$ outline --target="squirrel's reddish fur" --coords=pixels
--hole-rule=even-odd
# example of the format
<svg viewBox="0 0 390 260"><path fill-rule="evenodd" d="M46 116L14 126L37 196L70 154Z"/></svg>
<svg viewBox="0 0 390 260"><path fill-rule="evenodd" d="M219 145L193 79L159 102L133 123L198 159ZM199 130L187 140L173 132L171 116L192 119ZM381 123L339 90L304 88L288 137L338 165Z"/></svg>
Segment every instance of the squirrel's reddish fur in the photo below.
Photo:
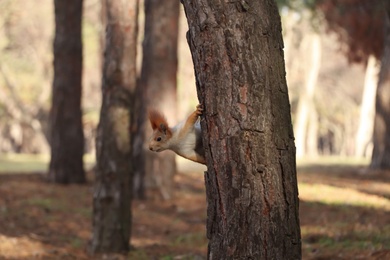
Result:
<svg viewBox="0 0 390 260"><path fill-rule="evenodd" d="M150 119L152 129L154 130L158 129L158 130L162 131L162 126L166 126L166 127L168 131L170 135L171 133L169 126L168 128L168 123L164 115L163 115L159 112L153 109L152 108L149 112L149 121Z"/></svg>
<svg viewBox="0 0 390 260"><path fill-rule="evenodd" d="M149 118L153 131L152 137L149 143L149 149L152 151L158 152L169 149L181 156L190 160L200 163L205 164L204 150L202 143L200 124L198 118L202 113L202 109L200 105L198 105L196 110L184 121L174 127L170 128L165 117L159 112L155 110L149 110Z"/></svg>

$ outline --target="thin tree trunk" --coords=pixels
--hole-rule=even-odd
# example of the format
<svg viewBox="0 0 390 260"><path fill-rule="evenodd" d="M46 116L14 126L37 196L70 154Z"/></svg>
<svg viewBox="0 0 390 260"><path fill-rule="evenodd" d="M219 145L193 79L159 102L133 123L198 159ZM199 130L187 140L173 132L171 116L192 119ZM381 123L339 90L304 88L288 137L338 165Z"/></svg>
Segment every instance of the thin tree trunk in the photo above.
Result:
<svg viewBox="0 0 390 260"><path fill-rule="evenodd" d="M318 125L318 114L314 106L313 107L310 112L308 123L307 134L307 138L306 142L307 146L307 154L311 156L312 157L317 157L318 155L318 130L319 132Z"/></svg>
<svg viewBox="0 0 390 260"><path fill-rule="evenodd" d="M198 94L204 109L204 114L201 123L208 170L205 176L208 206L207 233L209 240L208 259L301 259L301 245L298 212L298 196L295 159L295 150L286 79L280 18L275 2L266 0L227 2L219 2L203 0L183 0L189 27L187 38L192 54L194 64Z"/></svg>
<svg viewBox="0 0 390 260"><path fill-rule="evenodd" d="M375 98L377 90L379 71L379 66L376 65L377 61L374 55L370 55L367 62L362 100L360 112L360 117L358 129L355 141L355 156L360 157L364 157L367 153L366 149L372 138L374 122L375 108Z"/></svg>
<svg viewBox="0 0 390 260"><path fill-rule="evenodd" d="M135 95L134 103L135 109L138 113L134 114L133 131L134 129L133 142L133 160L134 164L133 171L133 185L132 187L134 199L146 199L145 178L145 149L144 145L145 141L146 105L146 97L143 89L140 83L139 78L137 81Z"/></svg>
<svg viewBox="0 0 390 260"><path fill-rule="evenodd" d="M306 37L308 46L303 48L310 48L309 59L306 64L307 71L305 87L303 91L300 96L297 110L296 115L296 120L294 126L294 131L296 139L297 155L298 158L305 156L307 152L307 139L308 123L310 116L310 112L315 109L313 100L321 63L321 40L319 34L313 34Z"/></svg>
<svg viewBox="0 0 390 260"><path fill-rule="evenodd" d="M102 105L97 134L96 149L97 153L96 178L93 201L93 235L90 248L93 253L102 252L125 252L129 250L129 242L131 231L131 225L132 165L131 126L133 109L132 97L136 84L136 48L138 1L106 0L105 7L107 20L106 26L105 52L103 69L102 96Z"/></svg>
<svg viewBox="0 0 390 260"><path fill-rule="evenodd" d="M78 0L73 0L67 1L55 0L55 20L56 26L54 44L54 77L52 95L52 105L50 113L50 120L51 132L50 137L51 153L51 157L48 176L50 181L64 184L69 183L83 183L86 181L83 166L84 140L82 125L81 98L82 86L82 53L81 30L82 6L84 1Z"/></svg>
<svg viewBox="0 0 390 260"><path fill-rule="evenodd" d="M145 104L164 113L171 124L175 124L177 112L177 99L176 95L177 83L177 65L178 27L179 11L180 3L176 0L166 0L162 1L150 0L145 0L145 35L143 45L143 57L140 84L141 91L144 102L140 105L142 112L139 123L143 123L143 127L139 129L138 134L144 140L145 131L148 139L152 132L148 121L145 120L147 108ZM168 199L172 197L173 190L173 179L176 169L175 155L171 152L157 153L151 152L144 146L145 156L145 169L141 169L137 171L141 176L137 177L137 181L142 182L142 172L146 173L146 181L148 186L157 186L163 198ZM142 158L138 157L138 161L143 162ZM144 143L137 139L137 143Z"/></svg>
<svg viewBox="0 0 390 260"><path fill-rule="evenodd" d="M376 111L374 125L374 131L373 140L374 146L371 163L370 167L374 169L390 169L390 4L387 4L386 34L385 36L384 51L381 59L381 63L378 86L376 98Z"/></svg>

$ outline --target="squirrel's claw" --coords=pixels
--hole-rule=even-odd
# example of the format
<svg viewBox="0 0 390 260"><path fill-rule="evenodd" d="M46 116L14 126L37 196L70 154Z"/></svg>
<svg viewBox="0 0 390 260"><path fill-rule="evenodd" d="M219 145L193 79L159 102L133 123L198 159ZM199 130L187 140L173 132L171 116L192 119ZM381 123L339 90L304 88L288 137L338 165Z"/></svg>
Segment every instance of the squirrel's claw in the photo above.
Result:
<svg viewBox="0 0 390 260"><path fill-rule="evenodd" d="M203 111L202 105L200 104L199 103L196 107L196 114L198 115L202 115Z"/></svg>

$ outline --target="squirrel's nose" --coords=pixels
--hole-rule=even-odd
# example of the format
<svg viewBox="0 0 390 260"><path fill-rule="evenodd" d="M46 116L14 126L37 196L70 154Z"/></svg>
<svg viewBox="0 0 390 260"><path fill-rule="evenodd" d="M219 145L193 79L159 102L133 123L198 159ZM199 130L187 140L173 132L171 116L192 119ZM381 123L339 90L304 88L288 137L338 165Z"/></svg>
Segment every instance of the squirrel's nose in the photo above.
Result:
<svg viewBox="0 0 390 260"><path fill-rule="evenodd" d="M150 149L148 150L153 151L153 148L151 147L148 148Z"/></svg>

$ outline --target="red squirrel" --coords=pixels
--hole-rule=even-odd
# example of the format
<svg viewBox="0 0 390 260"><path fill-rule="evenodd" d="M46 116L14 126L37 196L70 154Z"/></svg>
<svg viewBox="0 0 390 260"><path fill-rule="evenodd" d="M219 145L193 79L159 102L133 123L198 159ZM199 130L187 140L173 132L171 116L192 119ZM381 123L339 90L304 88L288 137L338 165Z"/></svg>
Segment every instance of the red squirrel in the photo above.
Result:
<svg viewBox="0 0 390 260"><path fill-rule="evenodd" d="M149 110L149 118L153 131L153 133L149 143L149 150L156 152L160 152L168 149L185 158L205 165L205 158L202 140L200 124L198 118L202 113L201 105L198 105L193 113L184 121L171 128L168 125L166 118L159 112L155 110Z"/></svg>

